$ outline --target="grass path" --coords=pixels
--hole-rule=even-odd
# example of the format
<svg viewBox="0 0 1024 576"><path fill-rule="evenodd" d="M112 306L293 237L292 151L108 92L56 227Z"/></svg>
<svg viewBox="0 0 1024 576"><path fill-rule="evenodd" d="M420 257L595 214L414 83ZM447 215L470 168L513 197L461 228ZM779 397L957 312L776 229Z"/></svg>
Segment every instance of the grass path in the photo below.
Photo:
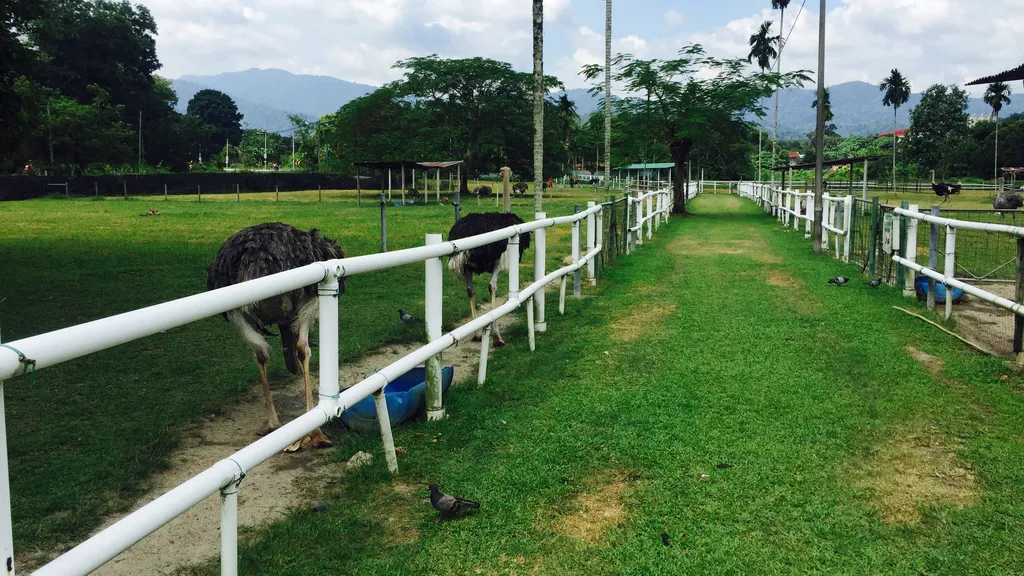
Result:
<svg viewBox="0 0 1024 576"><path fill-rule="evenodd" d="M695 218L681 219L607 273L598 298L570 302L565 316L552 319L534 354L527 352L524 333L510 335L508 348L492 362L486 387L459 386L448 400L451 418L432 426L421 423L396 430L396 442L409 452L400 458L401 475L391 479L380 461L376 438L345 437L326 466L336 466L358 448L377 453L378 463L326 488L331 505L320 511L295 511L287 520L248 536L242 550L242 571L248 574L808 574L1010 574L1024 571L1016 545L1024 536L1024 410L1021 406L1022 377L1007 373L999 360L982 357L890 309L907 303L895 290L826 286L827 277L853 271L836 261L812 256L803 237L787 233L736 197L703 197L694 202ZM479 514L456 522L436 524L424 489L429 482L484 503ZM195 573L216 574L215 564L196 567Z"/></svg>

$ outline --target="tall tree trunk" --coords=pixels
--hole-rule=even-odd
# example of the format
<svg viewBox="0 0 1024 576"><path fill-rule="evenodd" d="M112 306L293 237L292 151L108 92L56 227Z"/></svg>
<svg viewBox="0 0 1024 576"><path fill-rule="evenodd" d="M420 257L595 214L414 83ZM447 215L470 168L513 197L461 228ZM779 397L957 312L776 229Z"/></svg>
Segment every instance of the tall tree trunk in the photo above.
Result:
<svg viewBox="0 0 1024 576"><path fill-rule="evenodd" d="M897 133L898 119L897 121L898 106L894 106L894 127L893 136L894 140L893 151L893 167L892 174L893 190L895 193L896 187L896 182L897 152L898 140Z"/></svg>
<svg viewBox="0 0 1024 576"><path fill-rule="evenodd" d="M776 89L774 100L774 108L772 148L772 156L770 170L776 162L778 135L778 118L779 108L780 90ZM779 41L779 48L777 60L778 71L781 75L781 57L784 50L784 39L783 35L785 8L781 10L780 22ZM771 178L773 184L774 182L774 171L771 171Z"/></svg>
<svg viewBox="0 0 1024 576"><path fill-rule="evenodd" d="M673 213L680 214L687 214L686 203L687 201L685 188L688 183L686 179L686 166L689 154L694 144L693 139L688 138L676 139L670 142L669 149L674 164L673 173L673 192L674 204Z"/></svg>
<svg viewBox="0 0 1024 576"><path fill-rule="evenodd" d="M995 144L994 165L994 183L997 183L998 179L998 155L999 133L999 118L997 112L996 117Z"/></svg>
<svg viewBox="0 0 1024 576"><path fill-rule="evenodd" d="M759 138L758 159L757 163L758 169L758 183L762 182L762 158L763 160L762 144L764 128L764 119L762 116L759 132Z"/></svg>
<svg viewBox="0 0 1024 576"><path fill-rule="evenodd" d="M534 188L535 212L542 212L543 184L543 146L544 124L544 101L543 64L543 0L533 0L533 41L534 63L534 84L533 88L534 106Z"/></svg>
<svg viewBox="0 0 1024 576"><path fill-rule="evenodd" d="M611 133L612 121L611 88L612 21L612 0L606 0L605 61L605 102L604 106L605 136L605 159L604 182L606 193L610 187L611 173ZM599 202L595 186L595 203Z"/></svg>
<svg viewBox="0 0 1024 576"><path fill-rule="evenodd" d="M823 206L823 179L825 112L824 97L825 83L825 52L826 12L826 0L820 0L819 31L817 88L817 96L818 100L816 129L817 133L816 150L815 185L813 208L814 219L812 233L812 245L815 253L821 253L823 249L822 242Z"/></svg>

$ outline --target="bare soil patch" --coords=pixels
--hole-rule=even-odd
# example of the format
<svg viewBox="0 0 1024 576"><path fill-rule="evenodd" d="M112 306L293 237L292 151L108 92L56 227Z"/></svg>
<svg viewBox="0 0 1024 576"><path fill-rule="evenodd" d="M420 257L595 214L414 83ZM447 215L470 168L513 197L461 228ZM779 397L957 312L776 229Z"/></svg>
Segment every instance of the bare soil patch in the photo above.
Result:
<svg viewBox="0 0 1024 576"><path fill-rule="evenodd" d="M379 490L377 504L373 509L376 517L384 516L380 521L385 529L385 542L392 546L399 546L412 544L419 540L421 533L414 521L413 511L416 506L427 500L427 492L424 487L401 482L396 482Z"/></svg>
<svg viewBox="0 0 1024 576"><path fill-rule="evenodd" d="M772 269L768 271L766 281L769 285L779 287L788 287L796 285L796 279L787 271L779 269Z"/></svg>
<svg viewBox="0 0 1024 576"><path fill-rule="evenodd" d="M253 384L242 401L228 408L219 416L213 415L188 427L179 446L170 456L171 469L155 475L148 481L149 489L129 510L134 511L234 452L258 439L254 432L265 424L266 414L262 392L254 368L251 373ZM318 451L306 447L294 454L279 454L247 473L239 491L239 527L257 527L280 519L288 510L300 507L321 495L328 480L335 483L345 469L321 463L318 455L334 449ZM146 574L172 574L219 554L220 495L214 495L130 548L94 573L103 576ZM409 513L421 497L406 486L395 483L389 496L396 508L385 522L391 544L398 545L414 542L420 535L409 520ZM340 366L339 386L347 388L422 345L411 343L390 346L374 354ZM301 377L290 377L285 381L271 382L275 405L282 423L286 423L304 412L305 403ZM475 377L479 360L479 342L464 342L442 353L442 364L455 366L455 381ZM41 565L59 555L63 550L37 554L28 570ZM513 325L518 318L506 317L501 324L502 328ZM118 515L106 520L97 532L124 516ZM334 431L334 435L353 433ZM315 374L313 386L318 385Z"/></svg>
<svg viewBox="0 0 1024 576"><path fill-rule="evenodd" d="M681 236L667 245L669 252L682 256L703 255L739 255L748 257L757 262L767 264L778 264L783 261L778 255L771 251L767 242L760 230L752 226L746 225L740 227L740 232L747 237L740 239L718 240L689 236Z"/></svg>
<svg viewBox="0 0 1024 576"><path fill-rule="evenodd" d="M660 331L662 320L676 313L677 309L676 305L657 302L644 301L634 305L629 315L616 320L612 325L612 339L619 342L631 342L645 335L650 335L652 331Z"/></svg>
<svg viewBox="0 0 1024 576"><path fill-rule="evenodd" d="M924 367L928 372L934 376L939 377L945 365L945 361L940 358L932 356L918 349L908 345L905 349L910 356Z"/></svg>
<svg viewBox="0 0 1024 576"><path fill-rule="evenodd" d="M962 304L954 304L954 312L953 316L957 323L958 331L966 338L999 355L1008 356L1013 355L1012 344L1014 314L975 297L966 296ZM989 284L982 286L985 290L1015 301L1015 287L1011 284Z"/></svg>
<svg viewBox="0 0 1024 576"><path fill-rule="evenodd" d="M922 519L924 506L939 505L964 508L974 504L978 494L978 481L969 463L960 460L955 453L955 446L947 444L937 429L932 427L899 435L876 447L866 461L858 466L854 475L856 486L872 490L881 508L883 521L890 524L916 524Z"/></svg>
<svg viewBox="0 0 1024 576"><path fill-rule="evenodd" d="M584 490L576 497L574 504L575 510L559 518L556 524L556 531L566 537L589 544L596 544L608 530L621 525L627 520L627 514L623 499L630 487L626 475L615 473L591 478L586 481Z"/></svg>

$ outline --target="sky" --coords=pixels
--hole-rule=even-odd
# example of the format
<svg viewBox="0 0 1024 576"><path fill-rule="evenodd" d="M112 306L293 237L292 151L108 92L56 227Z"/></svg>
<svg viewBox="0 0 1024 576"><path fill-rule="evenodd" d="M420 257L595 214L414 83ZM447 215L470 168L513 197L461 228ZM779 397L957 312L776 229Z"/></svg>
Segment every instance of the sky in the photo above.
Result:
<svg viewBox="0 0 1024 576"><path fill-rule="evenodd" d="M531 0L159 0L136 0L150 8L158 24L157 48L164 76L207 75L253 68L279 68L295 73L327 75L375 86L398 78L394 62L412 56L432 54L453 58L480 56L509 61L519 70L532 71ZM901 70L917 93L934 83L962 83L1022 64L1023 0L828 0L826 39L826 85L858 80L879 83L893 67ZM711 56L746 58L748 38L765 19L778 22L779 12L770 10L771 0L613 0L613 51L630 53L642 58L671 58L683 45L700 42ZM569 89L586 86L578 71L583 64L603 62L605 7L604 0L545 0L545 72L559 77ZM792 0L785 16L785 31L792 34L782 57L783 70L816 70L819 0Z"/></svg>

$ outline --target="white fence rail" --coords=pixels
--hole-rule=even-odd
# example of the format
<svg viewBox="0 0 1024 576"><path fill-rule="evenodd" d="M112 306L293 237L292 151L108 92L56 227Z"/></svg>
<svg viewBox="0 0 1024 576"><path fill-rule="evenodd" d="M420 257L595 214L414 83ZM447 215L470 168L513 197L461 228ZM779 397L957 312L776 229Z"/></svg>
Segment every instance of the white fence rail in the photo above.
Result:
<svg viewBox="0 0 1024 576"><path fill-rule="evenodd" d="M566 276L586 268L590 279L594 279L594 258L602 251L602 206L592 204L583 212L552 219L538 212L534 221L463 239L442 242L441 235L429 234L423 247L316 263L259 279L12 342L0 347L0 554L13 574L13 549L5 420L3 412L3 380L38 370L180 326L302 287L318 283L320 356L318 406L270 434L227 457L85 541L35 572L39 576L88 574L211 495L221 492L221 574L237 574L237 494L247 472L367 397L374 396L387 466L395 474L398 468L384 393L386 385L418 364L427 363L427 420L443 418L438 354L483 329L478 384L485 382L490 328L499 319L526 304L530 350L535 349L535 332L545 330L545 287L561 279L559 311L564 314ZM424 261L427 344L343 391L339 389L339 371L337 351L339 279L355 275ZM507 302L448 333L441 335L442 257L508 238L509 294ZM672 210L672 192L664 189L637 195L637 223L630 236L639 240L641 225L648 224L648 237ZM572 263L549 273L546 269L546 228L572 225ZM534 282L520 291L518 242L521 233L535 232ZM586 222L586 252L581 254L581 227Z"/></svg>
<svg viewBox="0 0 1024 576"><path fill-rule="evenodd" d="M1019 239L1024 238L1024 227L1011 226L991 223L974 222L944 218L919 212L918 205L911 205L908 209L896 208L893 213L898 217L892 219L893 261L945 285L947 292L945 300L945 319L951 318L953 300L950 288L955 288L1020 316L1024 317L1024 305L984 290L955 278L956 246L957 230L972 230L998 234L1003 234ZM944 271L940 272L917 263L917 234L919 221L945 227L946 239L944 253ZM905 257L900 255L900 219L907 219L907 245L904 251ZM914 293L914 274L907 274L904 293L909 295Z"/></svg>
<svg viewBox="0 0 1024 576"><path fill-rule="evenodd" d="M804 226L806 239L811 237L814 219L814 194L810 192L801 192L779 188L764 184L740 182L737 187L740 195L755 202L767 212L771 213L786 227L792 226L797 230ZM829 247L829 232L834 236L834 254L845 262L849 262L853 232L853 210L854 196L834 196L824 193L822 209L823 218L822 229L822 244L827 251Z"/></svg>

